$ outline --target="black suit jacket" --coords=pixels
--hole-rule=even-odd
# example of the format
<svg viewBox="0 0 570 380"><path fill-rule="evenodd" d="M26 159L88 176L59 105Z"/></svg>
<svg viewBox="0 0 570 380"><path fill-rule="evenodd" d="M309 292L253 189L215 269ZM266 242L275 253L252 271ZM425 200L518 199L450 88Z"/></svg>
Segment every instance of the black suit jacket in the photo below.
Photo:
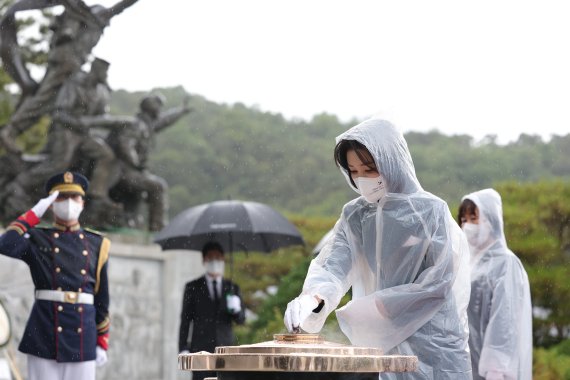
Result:
<svg viewBox="0 0 570 380"><path fill-rule="evenodd" d="M210 296L205 276L197 279L187 283L185 287L182 304L181 320L179 332L179 352L186 350L193 352L203 351L214 352L215 347L220 346L236 345L236 340L232 328L232 321L242 325L245 321L245 315L243 302L241 302L241 311L232 315L227 309L226 294L238 295L241 301L241 296L239 286L228 280L222 278L222 296L217 306ZM189 329L193 323L192 336L188 341Z"/></svg>

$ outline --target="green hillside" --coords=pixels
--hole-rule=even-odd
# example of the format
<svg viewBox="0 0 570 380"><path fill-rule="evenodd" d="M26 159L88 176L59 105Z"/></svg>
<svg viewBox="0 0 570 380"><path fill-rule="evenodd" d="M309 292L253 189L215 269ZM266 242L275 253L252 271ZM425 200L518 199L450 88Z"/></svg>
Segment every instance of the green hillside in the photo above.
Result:
<svg viewBox="0 0 570 380"><path fill-rule="evenodd" d="M151 160L151 170L166 179L170 186L171 216L194 205L227 198L256 201L266 203L281 211L303 215L337 216L344 203L356 195L346 184L333 162L332 155L336 136L358 122L341 123L336 116L325 114L317 115L310 121L286 119L280 114L259 111L240 104L217 104L197 95L188 95L182 87L159 89L167 97L167 107L179 105L185 96L190 96L190 103L195 111L158 136ZM406 137L415 163L418 178L425 189L443 198L452 205L457 204L463 194L507 180L523 182L557 178L568 180L570 176L570 135L553 137L549 142L544 142L537 136L521 135L517 142L499 146L491 136L483 142L475 142L472 137L465 135L448 136L435 131L427 133L407 133ZM112 114L133 114L144 93L131 93L116 90L112 99Z"/></svg>

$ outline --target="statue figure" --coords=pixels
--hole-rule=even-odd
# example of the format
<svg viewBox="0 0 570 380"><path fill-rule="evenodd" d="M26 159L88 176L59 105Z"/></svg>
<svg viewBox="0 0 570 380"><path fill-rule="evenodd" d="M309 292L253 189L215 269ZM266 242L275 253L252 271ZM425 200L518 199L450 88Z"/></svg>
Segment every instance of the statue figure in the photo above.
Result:
<svg viewBox="0 0 570 380"><path fill-rule="evenodd" d="M186 99L182 106L161 112L164 102L162 95L149 95L140 101L139 112L133 117L108 115L110 91L107 81L108 62L95 58L88 73L81 69L113 17L139 0L121 0L109 8L99 5L87 6L83 0L18 0L8 8L0 20L0 56L4 67L21 89L21 95L15 110L6 124L0 130L0 146L8 152L0 158L0 219L5 222L15 218L30 207L32 200L42 194L41 184L53 174L64 171L77 171L89 178L91 183L88 206L92 209L83 215L92 219L81 221L99 228L122 226L141 227L143 218L140 209L144 201L148 208L148 229L155 231L163 229L167 207L166 181L148 171L147 161L156 134L174 123L191 110ZM60 5L65 9L53 22L45 75L39 83L32 78L24 63L18 42L15 16L20 11L53 7ZM31 127L44 115L52 116L46 145L40 155L25 155L14 141L22 133Z"/></svg>
<svg viewBox="0 0 570 380"><path fill-rule="evenodd" d="M88 73L79 71L63 84L56 98L50 127L48 133L48 139L44 152L47 158L26 171L19 173L13 181L5 187L4 193L11 195L9 204L18 209L24 209L29 202L29 196L35 193L41 193L41 187L45 179L71 168L89 177L91 185L88 196L94 208L102 207L115 208L118 213L121 209L108 198L109 178L108 174L114 161L114 154L103 138L92 133L81 125L79 118L86 116L100 116L108 113L110 94L110 89L107 83L107 75L109 63L101 59L95 58Z"/></svg>
<svg viewBox="0 0 570 380"><path fill-rule="evenodd" d="M136 227L141 223L138 213L139 206L142 201L140 194L145 194L148 207L148 230L153 231L159 231L164 227L167 208L167 185L164 179L148 171L147 165L149 153L155 142L155 135L173 124L183 116L191 111L187 98L181 107L172 108L164 112L160 112L165 102L161 94L153 94L142 99L139 106L139 111L134 119L129 121L122 118L110 118L103 124L111 130L106 142L112 147L119 162L119 175L116 183L111 189L111 197L124 205L128 224L132 227Z"/></svg>
<svg viewBox="0 0 570 380"><path fill-rule="evenodd" d="M154 145L157 133L172 125L191 110L186 98L182 106L172 108L163 112L164 98L161 94L151 94L141 100L137 116L116 116L105 114L98 116L80 116L66 120L76 128L82 130L104 129L109 131L106 142L112 150L114 160L105 173L107 188L100 191L109 194L110 198L123 206L121 215L107 204L92 206L89 218L81 221L102 228L123 225L135 228L142 227L142 222L145 218L140 213L140 206L144 201L148 207L148 230L159 231L164 227L166 214L168 208L167 185L165 180L149 171L147 165L150 151ZM70 170L81 171L81 160L74 160L70 166Z"/></svg>
<svg viewBox="0 0 570 380"><path fill-rule="evenodd" d="M6 125L0 129L0 142L9 153L18 155L22 153L15 141L16 137L31 127L43 116L51 113L56 98L63 83L79 70L86 61L89 55L113 17L132 5L139 0L123 0L108 8L98 5L88 6L81 0L20 0L9 7L0 21L0 55L5 69L22 89L22 94L15 111ZM56 18L52 27L53 33L49 46L47 65L45 75L39 84L35 82L24 64L18 44L15 16L18 11L47 8L62 4L66 10Z"/></svg>

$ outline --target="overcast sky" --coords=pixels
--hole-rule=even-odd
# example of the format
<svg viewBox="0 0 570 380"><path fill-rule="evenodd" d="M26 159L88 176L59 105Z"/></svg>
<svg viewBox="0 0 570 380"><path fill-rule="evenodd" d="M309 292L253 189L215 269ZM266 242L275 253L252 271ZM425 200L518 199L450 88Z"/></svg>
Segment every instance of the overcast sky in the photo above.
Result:
<svg viewBox="0 0 570 380"><path fill-rule="evenodd" d="M471 1L414 0L404 1L365 0L282 0L141 0L113 20L93 53L111 62L109 82L114 89L148 90L154 87L182 85L189 92L216 102L232 103L239 102L267 111L283 113L284 117L309 119L320 112L335 114L342 120L379 115L392 121L404 130L425 131L437 129L446 134L469 134L478 139L487 134L496 134L503 143L516 139L521 132L541 135L546 141L553 134L566 135L570 130L570 1L485 0ZM110 6L115 0L87 1Z"/></svg>

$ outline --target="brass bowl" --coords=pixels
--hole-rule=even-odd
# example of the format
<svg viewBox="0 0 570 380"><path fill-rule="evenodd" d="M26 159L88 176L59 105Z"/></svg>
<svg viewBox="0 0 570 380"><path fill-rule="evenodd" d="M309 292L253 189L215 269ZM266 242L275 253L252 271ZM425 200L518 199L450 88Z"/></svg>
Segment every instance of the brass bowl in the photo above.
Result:
<svg viewBox="0 0 570 380"><path fill-rule="evenodd" d="M339 344L326 341L317 334L276 334L273 341L248 345L216 347L215 353L202 352L178 355L179 369L194 371L214 371L221 372L225 371L272 372L324 372L347 373L409 372L417 370L418 360L416 356L383 355L382 349L367 347L361 347Z"/></svg>

